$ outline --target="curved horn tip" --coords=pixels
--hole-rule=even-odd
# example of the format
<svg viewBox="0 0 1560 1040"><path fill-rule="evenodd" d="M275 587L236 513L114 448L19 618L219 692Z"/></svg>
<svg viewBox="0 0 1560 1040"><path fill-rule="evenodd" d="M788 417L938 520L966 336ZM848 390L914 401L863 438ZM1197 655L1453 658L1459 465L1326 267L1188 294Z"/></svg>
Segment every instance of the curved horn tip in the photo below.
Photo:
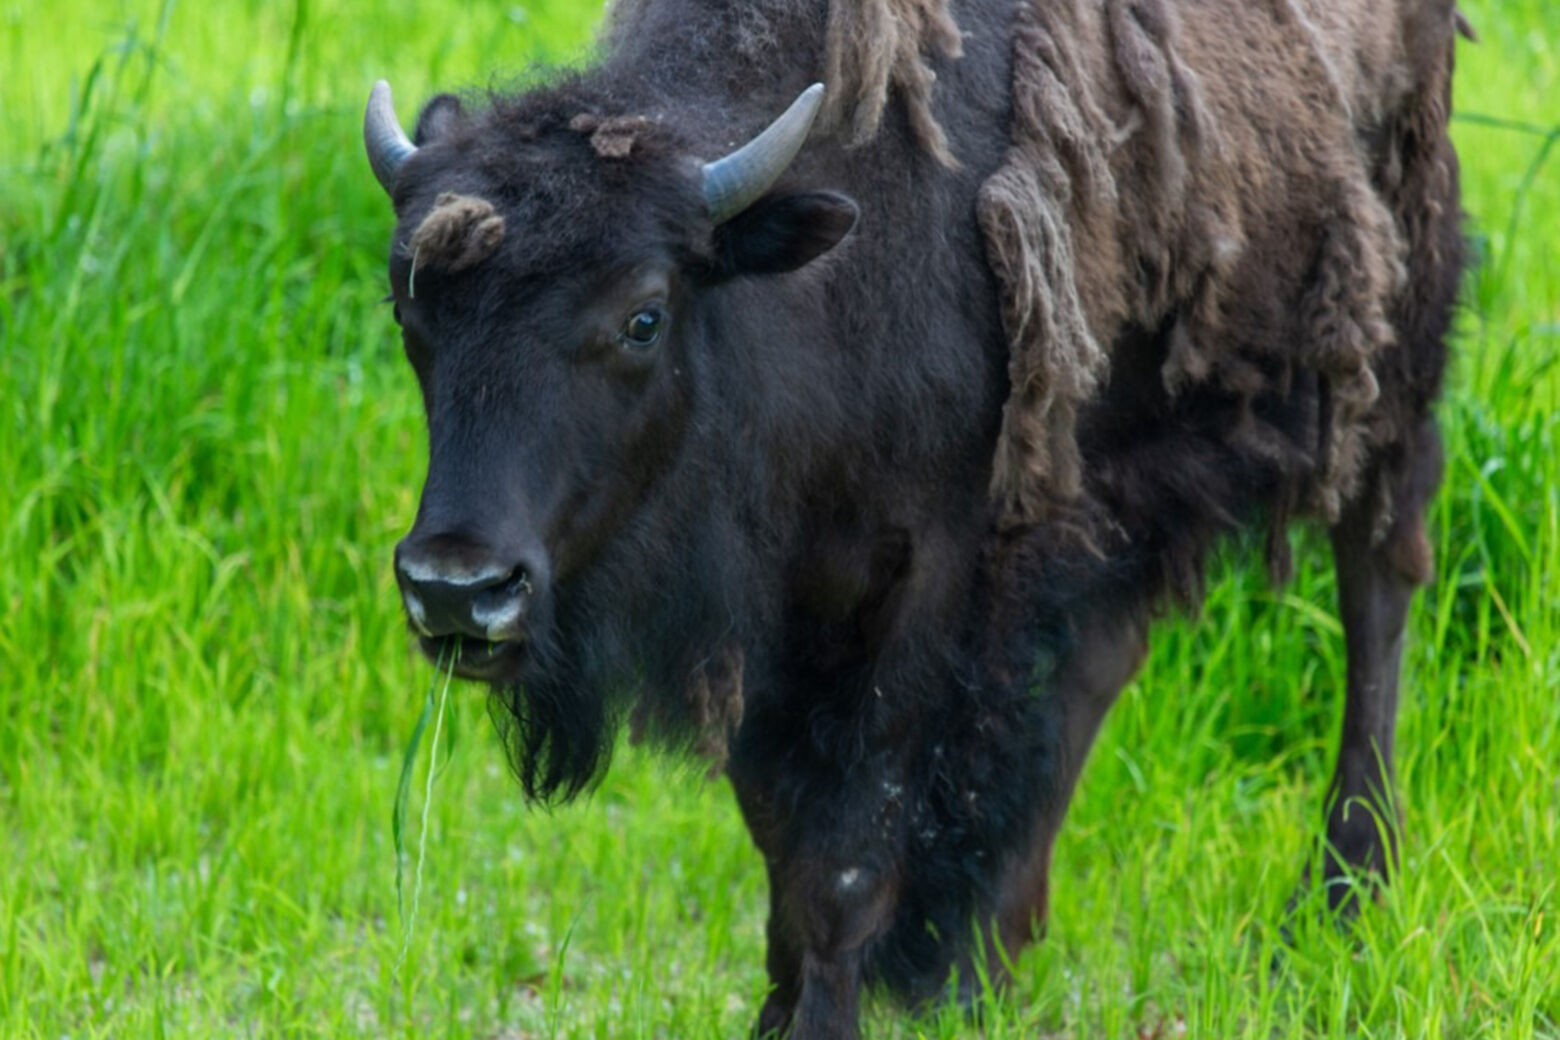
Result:
<svg viewBox="0 0 1560 1040"><path fill-rule="evenodd" d="M386 79L378 79L372 87L364 118L364 140L370 163L377 179L387 193L392 195L399 166L418 149L406 135L395 114L390 85Z"/></svg>
<svg viewBox="0 0 1560 1040"><path fill-rule="evenodd" d="M713 221L719 224L741 212L765 193L783 174L805 143L820 109L825 91L824 83L816 82L801 92L782 114L754 138L735 151L703 166L704 191L707 209Z"/></svg>

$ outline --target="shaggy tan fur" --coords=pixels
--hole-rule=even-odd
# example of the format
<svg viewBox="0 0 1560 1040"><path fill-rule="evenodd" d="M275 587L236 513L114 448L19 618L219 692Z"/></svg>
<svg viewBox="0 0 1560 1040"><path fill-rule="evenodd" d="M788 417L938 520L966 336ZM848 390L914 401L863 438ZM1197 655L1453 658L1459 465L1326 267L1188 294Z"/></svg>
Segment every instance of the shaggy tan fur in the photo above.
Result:
<svg viewBox="0 0 1560 1040"><path fill-rule="evenodd" d="M826 125L843 129L854 143L862 144L876 136L892 88L901 92L917 141L941 162L950 167L957 165L943 130L933 114L931 104L935 74L928 60L932 54L954 59L962 55L962 37L949 12L949 0L838 0L830 4L826 46L825 82L830 86L824 116Z"/></svg>
<svg viewBox="0 0 1560 1040"><path fill-rule="evenodd" d="M735 642L726 642L691 672L684 696L689 718L694 726L694 740L691 750L709 763L708 776L714 778L724 771L729 755L729 743L742 721L745 709L744 686L745 655L741 646ZM629 715L629 739L631 744L641 745L654 733L664 733L669 727L666 718L652 708L650 700L639 699Z"/></svg>
<svg viewBox="0 0 1560 1040"><path fill-rule="evenodd" d="M414 260L414 267L436 268L452 272L462 271L486 259L497 249L503 238L505 226L503 217L497 214L492 203L482 198L447 192L437 196L434 206L406 243L405 250Z"/></svg>
<svg viewBox="0 0 1560 1040"><path fill-rule="evenodd" d="M621 159L629 156L641 135L654 124L650 119L640 116L614 117L602 117L588 113L583 113L571 119L570 128L576 132L589 135L592 146L599 157L610 159Z"/></svg>
<svg viewBox="0 0 1560 1040"><path fill-rule="evenodd" d="M1012 352L1009 369L1011 388L996 453L992 490L1009 522L1039 519L1051 497L1073 498L1080 487L1079 458L1072 432L1078 406L1092 394L1106 367L1106 352L1093 330L1119 321L1125 305L1120 293L1119 262L1105 251L1079 252L1079 237L1110 245L1110 214L1117 202L1115 181L1105 149L1116 131L1099 108L1087 78L1042 23L1040 14L1025 4L1015 22L1013 141L1003 167L982 187L977 208L990 263L1002 287L1003 317ZM1084 297L1081 286L1114 286L1115 295ZM1093 265L1092 278L1080 269L1080 263Z"/></svg>
<svg viewBox="0 0 1560 1040"><path fill-rule="evenodd" d="M729 753L729 741L741 724L745 706L743 687L744 655L741 646L727 642L714 657L703 665L694 676L687 691L688 704L697 734L694 752L710 761L709 773L712 777L724 770Z"/></svg>
<svg viewBox="0 0 1560 1040"><path fill-rule="evenodd" d="M952 0L831 0L828 6L823 75L828 91L819 128L839 133L849 142L862 145L875 137L894 91L900 95L918 143L947 167L957 167L944 131L932 111L935 59L956 59L962 55L962 36L949 10ZM729 13L735 30L729 45L736 55L755 64L771 61L786 24L811 17L812 3L795 0L734 0ZM651 21L657 0L612 0L602 27L602 41L609 47L640 34Z"/></svg>
<svg viewBox="0 0 1560 1040"><path fill-rule="evenodd" d="M991 264L1001 283L1013 382L991 481L1008 524L1033 523L1080 490L1075 416L1106 375L1109 346L1129 324L1151 329L1174 323L1163 379L1171 394L1209 381L1247 402L1231 438L1278 456L1287 449L1253 419L1249 403L1272 382L1265 372L1310 369L1322 379L1322 404L1309 479L1298 503L1332 520L1357 487L1363 463L1378 435L1376 364L1395 341L1390 315L1405 286L1402 259L1415 214L1395 211L1380 184L1392 174L1368 153L1367 134L1435 89L1425 75L1444 65L1456 17L1449 0L1224 0L1203 5L1194 24L1164 0L1026 0L1018 13L1014 38L1014 118L1007 162L982 188L978 209ZM1266 342L1226 326L1232 303L1274 300L1302 317L1299 342ZM1421 117L1444 122L1444 110Z"/></svg>

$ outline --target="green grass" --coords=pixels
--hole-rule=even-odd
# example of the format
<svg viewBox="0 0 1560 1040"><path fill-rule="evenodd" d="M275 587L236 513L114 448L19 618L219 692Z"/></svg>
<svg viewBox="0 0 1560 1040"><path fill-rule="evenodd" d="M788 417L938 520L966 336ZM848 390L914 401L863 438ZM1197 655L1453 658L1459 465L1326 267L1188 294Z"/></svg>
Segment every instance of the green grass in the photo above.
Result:
<svg viewBox="0 0 1560 1040"><path fill-rule="evenodd" d="M388 568L390 548L411 517L423 466L420 406L380 300L390 213L360 151L358 119L372 79L391 77L406 115L430 90L522 74L534 59L577 60L599 9L562 0L466 4L22 2L0 0L0 676L0 1037L188 1036L727 1037L746 1027L762 998L763 875L724 785L703 783L697 770L626 751L590 802L546 814L524 810L472 689L452 697L434 790L420 913L403 973L390 816L403 751L433 671L409 647ZM1278 929L1316 834L1340 709L1343 657L1330 572L1313 536L1295 584L1275 594L1243 560L1220 567L1202 620L1163 624L1151 660L1107 724L1059 848L1052 932L987 1012L984 1036L1236 1037L1560 1037L1560 249L1560 155L1537 163L1560 129L1560 35L1551 0L1471 0L1484 43L1462 49L1458 109L1504 120L1459 122L1472 231L1485 264L1470 279L1446 421L1452 461L1432 525L1442 570L1415 615L1399 744L1405 833L1402 880L1346 934L1303 914L1287 948ZM976 1032L953 1011L918 1019L876 1008L873 1035L950 1037ZM423 806L419 776L407 821L412 838Z"/></svg>

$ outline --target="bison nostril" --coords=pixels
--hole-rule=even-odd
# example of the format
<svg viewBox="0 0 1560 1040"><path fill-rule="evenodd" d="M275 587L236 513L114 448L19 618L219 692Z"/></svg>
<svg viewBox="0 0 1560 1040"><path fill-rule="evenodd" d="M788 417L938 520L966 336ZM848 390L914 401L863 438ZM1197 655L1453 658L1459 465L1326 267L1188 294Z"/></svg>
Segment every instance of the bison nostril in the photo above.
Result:
<svg viewBox="0 0 1560 1040"><path fill-rule="evenodd" d="M476 595L471 604L470 616L473 622L491 642L516 641L523 639L528 602L534 592L529 573L525 567L516 567L503 582L496 582Z"/></svg>
<svg viewBox="0 0 1560 1040"><path fill-rule="evenodd" d="M503 591L510 597L530 597L534 592L527 569L522 566L515 569L503 587Z"/></svg>

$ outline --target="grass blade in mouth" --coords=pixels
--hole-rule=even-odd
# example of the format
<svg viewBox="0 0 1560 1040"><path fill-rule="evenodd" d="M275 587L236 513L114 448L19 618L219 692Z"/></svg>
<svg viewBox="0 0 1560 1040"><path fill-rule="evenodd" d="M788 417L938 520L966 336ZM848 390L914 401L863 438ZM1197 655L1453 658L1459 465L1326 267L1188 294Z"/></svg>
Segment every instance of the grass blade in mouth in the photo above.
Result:
<svg viewBox="0 0 1560 1040"><path fill-rule="evenodd" d="M396 969L397 976L404 965L413 935L420 897L433 783L436 775L438 746L448 703L448 695L456 661L460 653L460 644L457 636L447 648L441 649L423 708L404 753L392 814L392 830L396 862L396 886L398 913L403 922L403 942ZM435 723L431 744L415 869L411 914L406 914L403 897L405 812L417 753L431 717ZM440 691L435 705L435 689ZM439 682L441 671L443 676L442 689Z"/></svg>

